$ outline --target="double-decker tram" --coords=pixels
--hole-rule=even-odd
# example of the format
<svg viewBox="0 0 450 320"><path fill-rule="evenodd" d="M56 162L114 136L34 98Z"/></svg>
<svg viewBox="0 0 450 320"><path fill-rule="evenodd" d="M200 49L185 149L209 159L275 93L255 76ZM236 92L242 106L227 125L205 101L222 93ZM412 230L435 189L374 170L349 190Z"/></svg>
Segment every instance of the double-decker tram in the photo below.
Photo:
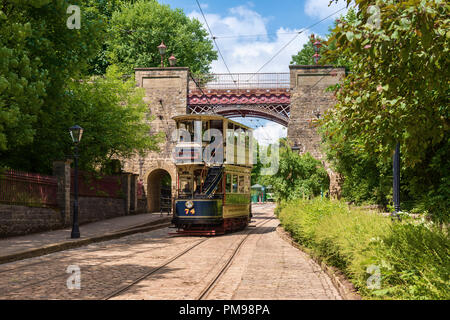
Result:
<svg viewBox="0 0 450 320"><path fill-rule="evenodd" d="M172 222L178 230L176 234L181 235L196 235L209 236L218 235L247 228L251 218L251 172L253 164L252 149L252 129L224 117L215 115L189 115L174 117L177 127L177 140L173 155L177 169L177 185L178 195L174 202L174 216Z"/></svg>

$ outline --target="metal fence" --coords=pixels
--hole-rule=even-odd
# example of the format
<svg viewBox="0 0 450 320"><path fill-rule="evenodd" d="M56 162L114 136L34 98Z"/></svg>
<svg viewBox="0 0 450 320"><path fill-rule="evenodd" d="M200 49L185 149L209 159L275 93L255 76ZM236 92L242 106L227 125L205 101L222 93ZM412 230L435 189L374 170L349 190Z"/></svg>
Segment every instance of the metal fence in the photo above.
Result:
<svg viewBox="0 0 450 320"><path fill-rule="evenodd" d="M94 173L85 172L81 171L83 172L78 172L78 184L79 196L89 197L112 198L124 198L125 195L122 189L122 180L121 176L100 176ZM72 169L71 184L71 193L74 194L74 187L75 177Z"/></svg>
<svg viewBox="0 0 450 320"><path fill-rule="evenodd" d="M286 90L290 88L290 73L260 73L256 74L252 73L236 73L234 74L209 74L198 76L194 76L195 81L194 85L189 87L197 89L199 88L209 90L240 90L238 91L247 90L263 89L280 90Z"/></svg>
<svg viewBox="0 0 450 320"><path fill-rule="evenodd" d="M15 170L7 170L0 173L0 203L15 205L20 205L40 207L58 207L57 200L57 181L56 177L23 172Z"/></svg>

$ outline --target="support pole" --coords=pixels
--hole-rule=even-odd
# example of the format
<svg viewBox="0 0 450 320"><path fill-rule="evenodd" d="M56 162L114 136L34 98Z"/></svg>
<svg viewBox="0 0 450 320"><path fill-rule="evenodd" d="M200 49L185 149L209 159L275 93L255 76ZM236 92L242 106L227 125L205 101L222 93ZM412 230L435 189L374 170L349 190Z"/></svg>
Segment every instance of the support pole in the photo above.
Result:
<svg viewBox="0 0 450 320"><path fill-rule="evenodd" d="M72 239L76 239L80 238L79 224L78 221L78 212L79 208L78 203L78 156L79 158L78 151L78 147L79 146L75 145L75 157L74 155L75 160L74 165L75 169L74 182L74 191L73 220L73 225L72 229L71 236Z"/></svg>
<svg viewBox="0 0 450 320"><path fill-rule="evenodd" d="M394 208L394 212L392 216L394 218L399 219L398 213L400 212L400 145L401 144L397 143L393 162L393 194Z"/></svg>

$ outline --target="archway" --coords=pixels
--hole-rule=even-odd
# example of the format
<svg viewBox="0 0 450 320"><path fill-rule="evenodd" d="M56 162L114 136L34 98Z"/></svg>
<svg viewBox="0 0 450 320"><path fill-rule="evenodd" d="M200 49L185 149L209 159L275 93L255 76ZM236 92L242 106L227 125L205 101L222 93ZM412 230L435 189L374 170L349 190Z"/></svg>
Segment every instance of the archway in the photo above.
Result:
<svg viewBox="0 0 450 320"><path fill-rule="evenodd" d="M172 180L171 176L167 170L161 169L156 169L149 174L147 182L148 206L148 212L168 212L171 207L172 199Z"/></svg>

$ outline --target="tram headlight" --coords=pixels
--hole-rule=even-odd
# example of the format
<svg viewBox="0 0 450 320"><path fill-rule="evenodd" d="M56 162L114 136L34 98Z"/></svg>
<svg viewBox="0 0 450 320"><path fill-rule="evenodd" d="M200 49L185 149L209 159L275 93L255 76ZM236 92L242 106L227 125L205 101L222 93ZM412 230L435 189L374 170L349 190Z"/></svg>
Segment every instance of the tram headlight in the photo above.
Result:
<svg viewBox="0 0 450 320"><path fill-rule="evenodd" d="M193 201L187 201L186 204L186 208L191 209L195 206L194 205Z"/></svg>

